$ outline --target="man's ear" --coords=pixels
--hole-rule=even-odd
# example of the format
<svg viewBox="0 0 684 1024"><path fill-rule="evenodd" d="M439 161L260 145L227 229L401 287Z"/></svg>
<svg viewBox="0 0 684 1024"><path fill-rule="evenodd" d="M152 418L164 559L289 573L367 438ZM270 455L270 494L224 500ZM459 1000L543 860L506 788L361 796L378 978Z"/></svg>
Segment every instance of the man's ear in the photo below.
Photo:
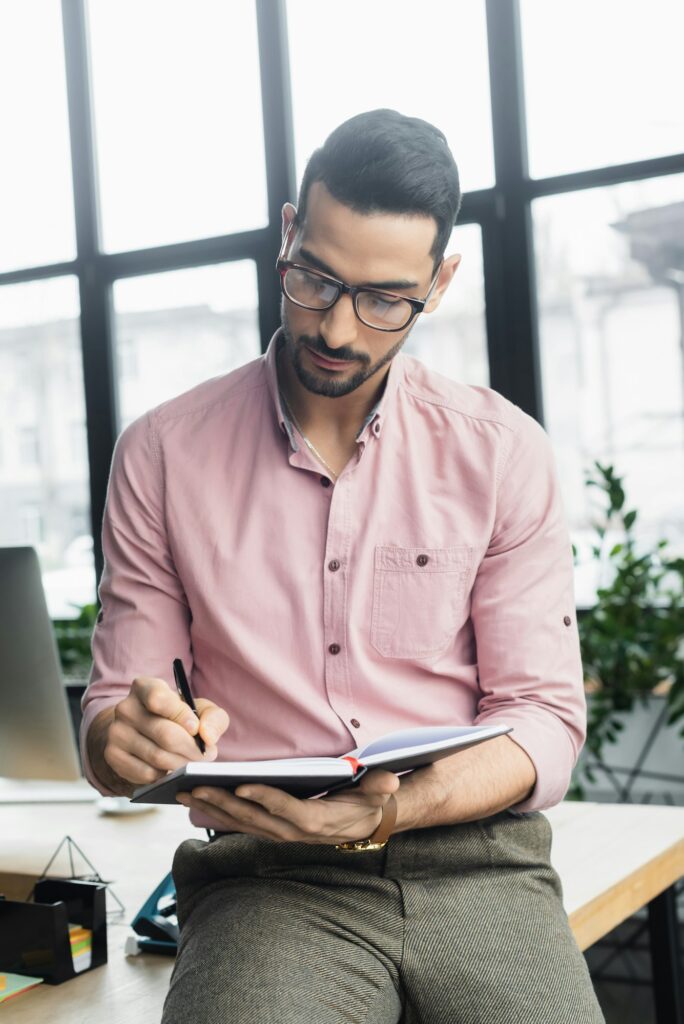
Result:
<svg viewBox="0 0 684 1024"><path fill-rule="evenodd" d="M460 263L462 256L461 254L454 254L444 259L435 287L429 300L424 309L424 313L430 313L437 309L441 301L443 296L452 280Z"/></svg>
<svg viewBox="0 0 684 1024"><path fill-rule="evenodd" d="M297 211L295 206L291 202L286 202L282 208L282 237L283 241L291 223L295 220Z"/></svg>

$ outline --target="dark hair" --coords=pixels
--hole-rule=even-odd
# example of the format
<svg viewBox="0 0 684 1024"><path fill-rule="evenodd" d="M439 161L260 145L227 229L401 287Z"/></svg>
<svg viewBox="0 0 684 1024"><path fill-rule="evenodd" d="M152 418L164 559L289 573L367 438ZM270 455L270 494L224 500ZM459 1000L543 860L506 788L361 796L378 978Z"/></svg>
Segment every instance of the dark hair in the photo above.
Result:
<svg viewBox="0 0 684 1024"><path fill-rule="evenodd" d="M300 188L297 217L299 224L304 223L309 189L313 182L321 181L334 198L357 212L421 213L433 217L437 224L437 233L430 253L436 266L444 253L461 204L461 193L457 166L443 133L431 124L419 118L405 116L392 109L377 109L356 115L339 125L328 137L323 146L314 151L306 166Z"/></svg>

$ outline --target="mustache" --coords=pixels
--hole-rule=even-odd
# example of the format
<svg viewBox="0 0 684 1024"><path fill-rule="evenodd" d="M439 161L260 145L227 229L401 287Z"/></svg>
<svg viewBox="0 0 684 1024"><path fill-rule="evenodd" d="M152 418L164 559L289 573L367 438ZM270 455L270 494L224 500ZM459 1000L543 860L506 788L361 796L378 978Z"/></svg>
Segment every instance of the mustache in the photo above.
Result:
<svg viewBox="0 0 684 1024"><path fill-rule="evenodd" d="M328 353L327 348L322 338L313 338L309 336L303 335L298 338L300 344L306 345L316 353L324 357L334 361L358 361L361 357L354 355L350 355L340 354L339 351L334 353Z"/></svg>

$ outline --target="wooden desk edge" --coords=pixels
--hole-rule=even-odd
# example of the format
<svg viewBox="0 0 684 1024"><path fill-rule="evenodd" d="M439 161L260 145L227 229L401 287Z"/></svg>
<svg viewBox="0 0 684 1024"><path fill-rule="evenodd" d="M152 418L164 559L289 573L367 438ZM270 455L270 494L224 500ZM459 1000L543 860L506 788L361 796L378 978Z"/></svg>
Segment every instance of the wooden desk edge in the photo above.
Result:
<svg viewBox="0 0 684 1024"><path fill-rule="evenodd" d="M684 838L679 840L669 848L569 915L569 922L581 950L585 950L668 888L684 875Z"/></svg>

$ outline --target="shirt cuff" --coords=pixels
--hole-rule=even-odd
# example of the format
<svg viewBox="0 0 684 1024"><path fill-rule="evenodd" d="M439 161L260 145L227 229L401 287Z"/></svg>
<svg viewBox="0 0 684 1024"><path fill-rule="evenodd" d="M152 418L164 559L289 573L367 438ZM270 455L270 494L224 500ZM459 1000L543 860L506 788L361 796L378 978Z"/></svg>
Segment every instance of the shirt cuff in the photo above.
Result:
<svg viewBox="0 0 684 1024"><path fill-rule="evenodd" d="M94 719L103 709L119 704L121 696L95 698L90 701L83 712L80 729L79 744L83 773L88 782L103 795L112 796L120 795L104 785L94 772L87 753L86 740L87 734Z"/></svg>

